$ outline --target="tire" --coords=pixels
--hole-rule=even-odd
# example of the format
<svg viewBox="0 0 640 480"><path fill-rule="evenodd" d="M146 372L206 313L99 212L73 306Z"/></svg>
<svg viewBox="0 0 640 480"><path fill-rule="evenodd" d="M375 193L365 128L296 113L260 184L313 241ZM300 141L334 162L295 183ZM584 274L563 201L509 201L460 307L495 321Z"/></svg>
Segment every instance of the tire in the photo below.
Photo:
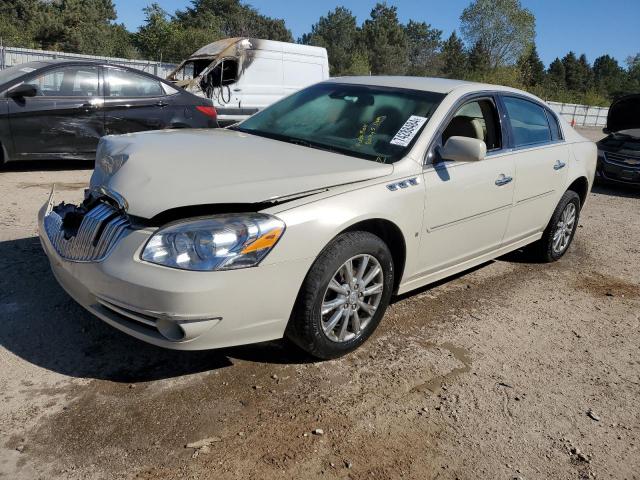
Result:
<svg viewBox="0 0 640 480"><path fill-rule="evenodd" d="M304 281L295 304L285 335L290 340L309 354L320 359L333 359L344 355L358 348L375 331L383 316L391 298L394 281L394 269L392 257L388 247L380 238L368 232L355 231L340 234L324 249L313 264ZM349 263L352 267L352 282L345 288ZM326 310L335 304L335 308Z"/></svg>
<svg viewBox="0 0 640 480"><path fill-rule="evenodd" d="M562 196L545 230L541 239L533 245L533 252L539 261L546 262L553 262L559 260L566 252L571 244L578 225L581 205L581 201L579 195L574 191L568 190ZM573 211L573 221L570 226L564 223L567 217L562 216ZM561 228L561 224L564 225L564 234L558 234ZM557 235L561 235L564 237L560 241Z"/></svg>

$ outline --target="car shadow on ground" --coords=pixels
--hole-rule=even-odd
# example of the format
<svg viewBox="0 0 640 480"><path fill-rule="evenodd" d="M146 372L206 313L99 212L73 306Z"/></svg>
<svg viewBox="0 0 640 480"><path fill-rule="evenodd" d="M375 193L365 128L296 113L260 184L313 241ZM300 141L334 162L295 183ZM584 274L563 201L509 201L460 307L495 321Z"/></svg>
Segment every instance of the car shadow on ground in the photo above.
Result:
<svg viewBox="0 0 640 480"><path fill-rule="evenodd" d="M20 172L43 171L60 171L83 170L93 170L94 166L94 162L85 160L40 160L36 161L20 161L10 162L4 165L0 165L0 172Z"/></svg>
<svg viewBox="0 0 640 480"><path fill-rule="evenodd" d="M13 354L37 366L72 377L101 379L117 382L135 383L175 377L232 366L234 359L265 363L307 363L313 360L283 340L218 350L188 352L167 350L141 342L111 327L89 313L73 301L56 282L37 237L0 242L0 345Z"/></svg>
<svg viewBox="0 0 640 480"><path fill-rule="evenodd" d="M398 295L393 296L390 303L391 305L421 294L463 277L494 263L495 260L490 260L481 264L440 280L414 290Z"/></svg>
<svg viewBox="0 0 640 480"><path fill-rule="evenodd" d="M597 181L592 188L592 193L627 198L635 198L640 199L640 185L637 186L613 184L607 183L601 181Z"/></svg>

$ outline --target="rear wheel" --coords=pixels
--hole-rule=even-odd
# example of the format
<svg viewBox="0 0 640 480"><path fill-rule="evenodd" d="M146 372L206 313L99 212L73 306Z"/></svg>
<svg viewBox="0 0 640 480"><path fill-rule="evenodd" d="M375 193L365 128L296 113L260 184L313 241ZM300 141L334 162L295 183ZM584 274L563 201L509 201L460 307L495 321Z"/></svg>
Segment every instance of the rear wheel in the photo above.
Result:
<svg viewBox="0 0 640 480"><path fill-rule="evenodd" d="M389 303L393 286L393 264L391 254L386 244L378 237L367 232L347 232L337 237L325 249L314 263L304 282L286 332L287 337L300 347L312 355L322 359L336 358L356 349L371 335L379 323Z"/></svg>
<svg viewBox="0 0 640 480"><path fill-rule="evenodd" d="M547 262L552 262L557 260L565 254L573 239L578 224L581 205L580 196L575 192L569 189L562 197L556 208L548 225L545 230L541 239L534 244L535 252L540 260Z"/></svg>

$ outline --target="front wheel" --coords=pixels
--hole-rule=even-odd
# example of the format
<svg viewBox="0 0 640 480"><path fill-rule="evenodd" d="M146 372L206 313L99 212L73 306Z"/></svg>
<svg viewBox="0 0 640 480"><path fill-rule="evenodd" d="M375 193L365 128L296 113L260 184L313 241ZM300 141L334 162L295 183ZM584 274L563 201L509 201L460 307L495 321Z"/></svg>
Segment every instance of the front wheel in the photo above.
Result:
<svg viewBox="0 0 640 480"><path fill-rule="evenodd" d="M326 359L336 358L355 350L373 333L382 318L391 298L393 286L393 261L388 247L379 237L367 232L347 232L336 237L322 252L311 268L303 284L286 332L287 337L304 350L317 358Z"/></svg>
<svg viewBox="0 0 640 480"><path fill-rule="evenodd" d="M576 192L569 190L565 192L555 210L549 223L544 232L542 237L535 245L536 252L539 259L545 262L552 262L558 260L565 254L573 239L578 224L581 204L580 198Z"/></svg>

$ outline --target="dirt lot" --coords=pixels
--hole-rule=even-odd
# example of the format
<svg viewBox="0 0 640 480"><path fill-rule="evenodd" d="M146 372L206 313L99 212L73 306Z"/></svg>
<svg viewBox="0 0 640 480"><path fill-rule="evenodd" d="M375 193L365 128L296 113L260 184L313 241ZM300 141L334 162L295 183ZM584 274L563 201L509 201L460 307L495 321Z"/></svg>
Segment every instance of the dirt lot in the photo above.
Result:
<svg viewBox="0 0 640 480"><path fill-rule="evenodd" d="M20 165L0 176L0 478L136 479L308 479L312 478L369 479L515 479L640 478L640 193L597 186L583 212L576 240L563 261L550 265L530 263L524 254L514 254L396 301L373 338L354 354L337 361L313 363L280 342L207 352L181 353L154 348L125 336L83 311L55 283L36 236L35 216L53 181L72 198L79 197L91 171L72 165ZM208 438L210 445L195 450L185 444Z"/></svg>

